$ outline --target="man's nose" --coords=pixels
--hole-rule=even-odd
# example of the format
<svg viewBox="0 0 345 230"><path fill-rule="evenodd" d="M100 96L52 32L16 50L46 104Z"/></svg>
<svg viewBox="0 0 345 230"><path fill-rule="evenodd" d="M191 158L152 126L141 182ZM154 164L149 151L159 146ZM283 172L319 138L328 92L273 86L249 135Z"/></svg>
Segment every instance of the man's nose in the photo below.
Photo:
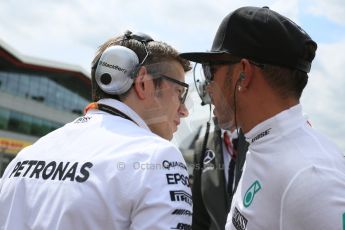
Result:
<svg viewBox="0 0 345 230"><path fill-rule="evenodd" d="M189 114L189 112L185 104L181 104L179 108L179 113L181 117L187 117Z"/></svg>

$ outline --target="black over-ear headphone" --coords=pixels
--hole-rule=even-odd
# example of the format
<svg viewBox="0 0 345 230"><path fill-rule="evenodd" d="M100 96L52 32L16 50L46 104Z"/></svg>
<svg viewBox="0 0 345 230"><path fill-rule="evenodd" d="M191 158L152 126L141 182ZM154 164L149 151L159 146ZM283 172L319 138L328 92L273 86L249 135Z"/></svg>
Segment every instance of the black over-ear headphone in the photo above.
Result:
<svg viewBox="0 0 345 230"><path fill-rule="evenodd" d="M148 35L141 33L134 34L128 30L124 36L122 43L127 40L134 39L142 43L144 46L146 54L142 61L139 64L139 59L136 53L132 50L124 46L120 45L116 45L106 48L100 57L92 68L95 69L95 79L99 87L106 93L113 95L120 95L128 91L131 87L138 72L140 68L145 62L148 56L147 43L154 40Z"/></svg>

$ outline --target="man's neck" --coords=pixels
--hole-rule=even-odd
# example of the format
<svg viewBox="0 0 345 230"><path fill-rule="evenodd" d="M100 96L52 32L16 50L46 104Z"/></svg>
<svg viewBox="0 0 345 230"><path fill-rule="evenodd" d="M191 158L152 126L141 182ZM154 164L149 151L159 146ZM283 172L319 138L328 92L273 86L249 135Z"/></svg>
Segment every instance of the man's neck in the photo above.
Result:
<svg viewBox="0 0 345 230"><path fill-rule="evenodd" d="M286 110L298 104L299 104L299 100L292 98L283 99L276 97L272 97L268 100L264 101L258 101L258 103L254 103L250 104L253 106L248 106L246 110L242 112L240 116L242 116L242 123L241 125L242 129L245 133L249 131L257 125L266 120L285 110Z"/></svg>

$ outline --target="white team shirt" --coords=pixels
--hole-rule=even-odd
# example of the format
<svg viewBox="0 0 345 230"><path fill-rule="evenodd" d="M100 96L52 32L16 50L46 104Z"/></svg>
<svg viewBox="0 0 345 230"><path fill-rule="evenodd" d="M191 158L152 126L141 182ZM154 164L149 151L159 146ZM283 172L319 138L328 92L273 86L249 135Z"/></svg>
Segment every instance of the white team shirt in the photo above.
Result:
<svg viewBox="0 0 345 230"><path fill-rule="evenodd" d="M345 159L342 153L327 139L310 127L302 114L301 106L297 105L261 123L245 134L247 140L250 144L243 173L233 200L231 209L227 219L226 229L237 230L298 230L302 229L325 230L337 230L344 229L345 223Z"/></svg>
<svg viewBox="0 0 345 230"><path fill-rule="evenodd" d="M128 229L134 230L177 229L190 229L192 209L191 191L189 187L187 167L182 155L177 148L168 141L152 133L141 118L130 108L116 100L106 99L99 102L114 107L131 117L137 124L129 120L97 110L90 110L86 115L43 137L31 146L22 150L7 168L0 183L0 229L11 229L15 230L30 229L54 229L73 230L77 229L90 230L100 229L104 230L113 229L119 230Z"/></svg>

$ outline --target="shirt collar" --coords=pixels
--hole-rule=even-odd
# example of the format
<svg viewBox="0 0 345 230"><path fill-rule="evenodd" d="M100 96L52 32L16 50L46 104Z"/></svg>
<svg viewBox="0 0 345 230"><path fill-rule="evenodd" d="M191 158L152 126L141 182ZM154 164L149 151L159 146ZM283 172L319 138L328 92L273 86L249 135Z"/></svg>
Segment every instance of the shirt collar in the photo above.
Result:
<svg viewBox="0 0 345 230"><path fill-rule="evenodd" d="M299 126L307 124L307 120L303 117L302 110L302 105L298 104L289 108L262 122L255 126L255 127L245 134L246 140L250 145L254 144L258 144L272 139L278 136L281 136L289 132Z"/></svg>
<svg viewBox="0 0 345 230"><path fill-rule="evenodd" d="M96 103L104 104L115 108L126 114L128 116L139 125L139 126L148 130L150 130L149 128L143 119L132 109L128 106L122 102L114 99L110 99L109 98L105 99L101 99Z"/></svg>
<svg viewBox="0 0 345 230"><path fill-rule="evenodd" d="M223 139L224 135L224 131L225 133L226 131L229 136L231 140L238 138L238 136L239 130L234 129L233 131L225 130L226 129L221 129L221 136Z"/></svg>

